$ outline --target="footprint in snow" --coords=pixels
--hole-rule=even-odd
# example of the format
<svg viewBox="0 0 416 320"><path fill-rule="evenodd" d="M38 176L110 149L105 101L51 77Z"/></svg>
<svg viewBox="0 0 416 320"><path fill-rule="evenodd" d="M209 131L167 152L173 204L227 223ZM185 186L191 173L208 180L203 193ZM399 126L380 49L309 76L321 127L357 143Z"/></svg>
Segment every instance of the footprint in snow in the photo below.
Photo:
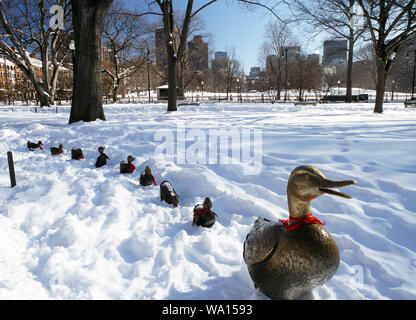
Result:
<svg viewBox="0 0 416 320"><path fill-rule="evenodd" d="M332 157L332 159L333 161L343 163L347 163L348 161L348 159L342 156L336 156L338 155Z"/></svg>

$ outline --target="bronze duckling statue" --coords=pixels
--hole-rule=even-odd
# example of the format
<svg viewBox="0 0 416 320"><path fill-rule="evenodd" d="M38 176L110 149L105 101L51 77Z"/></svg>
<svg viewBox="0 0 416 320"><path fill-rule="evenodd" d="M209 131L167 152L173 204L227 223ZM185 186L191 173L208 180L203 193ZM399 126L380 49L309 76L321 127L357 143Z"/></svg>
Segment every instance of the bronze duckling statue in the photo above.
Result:
<svg viewBox="0 0 416 320"><path fill-rule="evenodd" d="M314 288L327 282L337 271L340 261L338 247L333 239L323 226L324 224L312 215L309 201L323 194L337 195L346 198L352 198L348 195L331 189L356 184L355 180L339 181L332 181L327 179L316 167L305 165L294 169L289 178L287 188L288 205L290 216L288 220L279 220L283 223L269 221L264 218L258 218L246 238L243 255L250 275L254 283L264 294L273 299L298 299L303 297Z"/></svg>

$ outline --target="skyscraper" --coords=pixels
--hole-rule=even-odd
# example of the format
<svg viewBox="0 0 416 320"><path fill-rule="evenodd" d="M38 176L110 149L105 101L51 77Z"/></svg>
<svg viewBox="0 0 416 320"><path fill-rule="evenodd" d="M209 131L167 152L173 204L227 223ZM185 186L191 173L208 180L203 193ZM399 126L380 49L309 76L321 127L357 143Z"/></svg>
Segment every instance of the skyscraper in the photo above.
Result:
<svg viewBox="0 0 416 320"><path fill-rule="evenodd" d="M201 35L195 35L192 40L188 42L189 63L191 70L199 71L203 71L208 69L208 43L203 41Z"/></svg>
<svg viewBox="0 0 416 320"><path fill-rule="evenodd" d="M164 30L163 28L159 29L155 29L155 43L156 65L159 69L160 68L167 66L168 63L167 58L166 46ZM174 41L173 46L174 44L175 51L180 42L180 36L179 30L175 30L173 37Z"/></svg>
<svg viewBox="0 0 416 320"><path fill-rule="evenodd" d="M221 52L217 51L219 52L215 52L215 59L211 61L212 70L215 72L226 68L228 63L229 63L229 60L226 52Z"/></svg>
<svg viewBox="0 0 416 320"><path fill-rule="evenodd" d="M328 40L324 42L323 49L323 64L328 65L339 65L346 64L347 60L347 51L348 41L346 40Z"/></svg>
<svg viewBox="0 0 416 320"><path fill-rule="evenodd" d="M215 53L215 59L220 58L225 58L227 57L227 53L226 52L218 51L216 52Z"/></svg>
<svg viewBox="0 0 416 320"><path fill-rule="evenodd" d="M156 59L156 66L159 67L163 66L167 64L167 59L166 55L165 42L164 29L156 29L155 32L155 45L156 51L155 49Z"/></svg>
<svg viewBox="0 0 416 320"><path fill-rule="evenodd" d="M284 46L286 47L282 47L282 55L284 58L287 53L287 59L289 60L294 58L299 55L300 55L301 51L301 47L299 46Z"/></svg>

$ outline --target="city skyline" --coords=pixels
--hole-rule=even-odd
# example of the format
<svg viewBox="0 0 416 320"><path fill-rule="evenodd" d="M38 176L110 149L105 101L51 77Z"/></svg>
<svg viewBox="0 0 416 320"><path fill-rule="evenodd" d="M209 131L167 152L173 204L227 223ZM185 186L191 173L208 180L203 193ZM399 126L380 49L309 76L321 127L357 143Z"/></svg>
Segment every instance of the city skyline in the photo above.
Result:
<svg viewBox="0 0 416 320"><path fill-rule="evenodd" d="M234 46L236 54L236 59L240 61L243 67L245 74L249 74L251 67L265 67L260 65L259 56L259 52L264 40L265 29L268 23L276 21L276 18L271 15L268 11L262 8L251 9L251 10L243 8L239 5L230 1L221 1L207 7L197 15L203 21L205 31L211 34L213 40L209 44L209 49L210 53L209 60L214 59L214 53L218 51L226 51ZM302 27L293 25L291 28L298 42L301 46L302 50L309 54L315 53L319 53L322 58L323 51L323 41L330 39L323 34L311 39L303 30ZM138 6L137 0L120 0L127 8L132 9ZM186 1L182 1L177 3L180 10L185 10ZM194 8L199 8L199 6L205 2L201 0L194 0ZM279 13L286 14L285 8L281 8Z"/></svg>

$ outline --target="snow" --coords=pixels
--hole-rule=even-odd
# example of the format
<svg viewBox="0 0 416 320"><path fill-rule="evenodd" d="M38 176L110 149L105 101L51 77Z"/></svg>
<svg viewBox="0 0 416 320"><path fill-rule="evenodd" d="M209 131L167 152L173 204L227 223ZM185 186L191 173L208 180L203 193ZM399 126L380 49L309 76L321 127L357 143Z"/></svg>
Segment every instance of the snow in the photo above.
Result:
<svg viewBox="0 0 416 320"><path fill-rule="evenodd" d="M338 245L341 261L338 271L332 279L312 292L310 299L416 299L416 293L416 138L416 110L406 110L402 104L385 104L383 114L373 114L373 104L319 104L315 106L295 106L288 104L217 104L181 107L176 113L166 112L166 104L105 105L106 122L79 123L68 125L69 106L48 109L20 106L0 106L0 299L269 299L254 288L243 259L243 242L258 216L275 221L288 218L286 184L291 171L301 164L311 164L320 169L330 180L357 180L358 185L346 187L342 191L353 196L352 200L324 195L312 201L312 211L325 225ZM209 129L262 130L261 170L250 175L244 173L251 163L234 161L227 164L178 163L173 159L154 156L155 149L162 143L154 136L162 130L173 132L176 146L180 144L177 127L184 124L186 133L204 132L208 138ZM138 178L146 165L150 166L158 184L164 180L170 181L180 197L178 209L160 201L159 186L141 187ZM211 229L192 227L193 207L207 196L211 197L218 220ZM119 163L130 154L135 156L136 171L131 175L119 175ZM18 186L10 188L6 153L13 151ZM110 159L104 167L96 169L94 165L101 144ZM27 140L43 141L45 150L30 152L26 146ZM85 159L79 161L71 160L70 151L72 147L82 147ZM49 145L64 145L64 155L53 157L49 154Z"/></svg>

